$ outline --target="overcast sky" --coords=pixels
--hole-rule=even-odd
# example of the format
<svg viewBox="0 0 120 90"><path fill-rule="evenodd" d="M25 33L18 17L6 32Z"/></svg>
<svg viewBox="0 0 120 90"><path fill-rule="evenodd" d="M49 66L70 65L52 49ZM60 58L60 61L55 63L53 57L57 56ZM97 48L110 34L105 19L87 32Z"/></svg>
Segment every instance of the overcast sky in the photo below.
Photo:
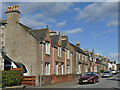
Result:
<svg viewBox="0 0 120 90"><path fill-rule="evenodd" d="M94 47L95 53L99 53L104 56L107 57L107 56L112 60L117 60L118 56L118 3L112 2L66 2L67 3L63 2L48 2L22 2L16 3L18 2L12 3L5 2L3 3L2 4L2 19L5 19L5 11L7 11L7 7L9 6L18 4L19 6L19 11L21 12L20 16L20 20L23 24L28 26L34 29L43 28L45 28L48 23L50 31L54 30L62 32L66 32L70 42L74 44L77 42L75 41L80 41L80 47L83 49L88 48L88 50L92 50Z"/></svg>

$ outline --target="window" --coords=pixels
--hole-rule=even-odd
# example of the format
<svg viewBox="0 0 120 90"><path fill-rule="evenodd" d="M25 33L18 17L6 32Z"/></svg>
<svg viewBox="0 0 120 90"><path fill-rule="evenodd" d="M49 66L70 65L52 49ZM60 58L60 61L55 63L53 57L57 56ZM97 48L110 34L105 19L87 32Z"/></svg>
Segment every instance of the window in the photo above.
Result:
<svg viewBox="0 0 120 90"><path fill-rule="evenodd" d="M86 66L86 73L87 71L87 64Z"/></svg>
<svg viewBox="0 0 120 90"><path fill-rule="evenodd" d="M59 46L58 48L58 57L59 55Z"/></svg>
<svg viewBox="0 0 120 90"><path fill-rule="evenodd" d="M61 64L61 73L63 76L63 64Z"/></svg>
<svg viewBox="0 0 120 90"><path fill-rule="evenodd" d="M79 69L79 75L81 72L81 67L79 63L78 69L79 67L78 71Z"/></svg>
<svg viewBox="0 0 120 90"><path fill-rule="evenodd" d="M70 67L71 66L67 65L67 74L71 73L70 72Z"/></svg>
<svg viewBox="0 0 120 90"><path fill-rule="evenodd" d="M72 72L72 53L70 53L71 61L70 60L71 70L71 74Z"/></svg>
<svg viewBox="0 0 120 90"><path fill-rule="evenodd" d="M51 63L47 62L45 64L45 75L50 75L50 64Z"/></svg>
<svg viewBox="0 0 120 90"><path fill-rule="evenodd" d="M80 53L79 55L79 61L80 59Z"/></svg>
<svg viewBox="0 0 120 90"><path fill-rule="evenodd" d="M60 58L61 56L61 46L60 48Z"/></svg>
<svg viewBox="0 0 120 90"><path fill-rule="evenodd" d="M82 54L82 60L84 60L84 56Z"/></svg>
<svg viewBox="0 0 120 90"><path fill-rule="evenodd" d="M67 50L67 59L69 59L69 50Z"/></svg>
<svg viewBox="0 0 120 90"><path fill-rule="evenodd" d="M55 72L57 76L58 74L58 63L56 63L55 68Z"/></svg>
<svg viewBox="0 0 120 90"><path fill-rule="evenodd" d="M50 54L50 43L48 42L46 42L46 54Z"/></svg>
<svg viewBox="0 0 120 90"><path fill-rule="evenodd" d="M87 61L87 56L85 56L85 61Z"/></svg>

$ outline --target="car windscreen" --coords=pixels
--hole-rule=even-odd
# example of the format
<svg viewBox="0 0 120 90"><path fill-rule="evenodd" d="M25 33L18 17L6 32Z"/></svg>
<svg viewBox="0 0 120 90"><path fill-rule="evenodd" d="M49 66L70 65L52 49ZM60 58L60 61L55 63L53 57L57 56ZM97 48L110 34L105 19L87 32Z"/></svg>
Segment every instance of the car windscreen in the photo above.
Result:
<svg viewBox="0 0 120 90"><path fill-rule="evenodd" d="M105 71L107 72L103 72L106 73L111 73L109 71Z"/></svg>
<svg viewBox="0 0 120 90"><path fill-rule="evenodd" d="M93 75L93 73L85 73L81 76L89 76Z"/></svg>

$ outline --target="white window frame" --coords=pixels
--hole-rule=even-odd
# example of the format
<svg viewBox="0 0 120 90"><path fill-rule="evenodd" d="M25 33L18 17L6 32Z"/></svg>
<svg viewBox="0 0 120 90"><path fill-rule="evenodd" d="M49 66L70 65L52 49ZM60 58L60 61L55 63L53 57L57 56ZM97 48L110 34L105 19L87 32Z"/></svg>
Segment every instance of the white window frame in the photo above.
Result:
<svg viewBox="0 0 120 90"><path fill-rule="evenodd" d="M46 54L50 54L50 43L48 42L46 42Z"/></svg>
<svg viewBox="0 0 120 90"><path fill-rule="evenodd" d="M58 75L58 63L56 63L55 66L55 74Z"/></svg>
<svg viewBox="0 0 120 90"><path fill-rule="evenodd" d="M79 75L81 72L81 65L79 63L78 67L79 69L78 68L79 71Z"/></svg>
<svg viewBox="0 0 120 90"><path fill-rule="evenodd" d="M85 61L87 61L87 56L85 56Z"/></svg>
<svg viewBox="0 0 120 90"><path fill-rule="evenodd" d="M71 74L72 72L72 53L70 53L71 60L70 62L71 64L70 63L71 67Z"/></svg>
<svg viewBox="0 0 120 90"><path fill-rule="evenodd" d="M67 52L67 59L69 59L69 54L70 54L68 49Z"/></svg>
<svg viewBox="0 0 120 90"><path fill-rule="evenodd" d="M61 56L61 46L60 48L60 58Z"/></svg>
<svg viewBox="0 0 120 90"><path fill-rule="evenodd" d="M67 65L67 74L71 73L70 72L70 65Z"/></svg>
<svg viewBox="0 0 120 90"><path fill-rule="evenodd" d="M45 65L45 75L50 75L50 63L46 62Z"/></svg>
<svg viewBox="0 0 120 90"><path fill-rule="evenodd" d="M88 66L86 64L86 72L88 72Z"/></svg>
<svg viewBox="0 0 120 90"><path fill-rule="evenodd" d="M84 60L84 55L82 55L82 60Z"/></svg>
<svg viewBox="0 0 120 90"><path fill-rule="evenodd" d="M80 59L80 52L79 54L79 61Z"/></svg>
<svg viewBox="0 0 120 90"><path fill-rule="evenodd" d="M60 48L58 46L58 58L59 56L59 50Z"/></svg>
<svg viewBox="0 0 120 90"><path fill-rule="evenodd" d="M61 64L61 73L63 76L63 64Z"/></svg>

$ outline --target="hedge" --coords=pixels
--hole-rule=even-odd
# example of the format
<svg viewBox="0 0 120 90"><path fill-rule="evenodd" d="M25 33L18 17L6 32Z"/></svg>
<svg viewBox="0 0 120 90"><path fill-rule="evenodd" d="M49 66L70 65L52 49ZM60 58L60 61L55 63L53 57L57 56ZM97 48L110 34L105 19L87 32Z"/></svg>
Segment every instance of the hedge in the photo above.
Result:
<svg viewBox="0 0 120 90"><path fill-rule="evenodd" d="M2 71L2 87L9 86L20 85L20 84L24 78L23 74L19 71L11 70L7 71Z"/></svg>
<svg viewBox="0 0 120 90"><path fill-rule="evenodd" d="M105 70L106 69L101 69L100 71L102 74Z"/></svg>

